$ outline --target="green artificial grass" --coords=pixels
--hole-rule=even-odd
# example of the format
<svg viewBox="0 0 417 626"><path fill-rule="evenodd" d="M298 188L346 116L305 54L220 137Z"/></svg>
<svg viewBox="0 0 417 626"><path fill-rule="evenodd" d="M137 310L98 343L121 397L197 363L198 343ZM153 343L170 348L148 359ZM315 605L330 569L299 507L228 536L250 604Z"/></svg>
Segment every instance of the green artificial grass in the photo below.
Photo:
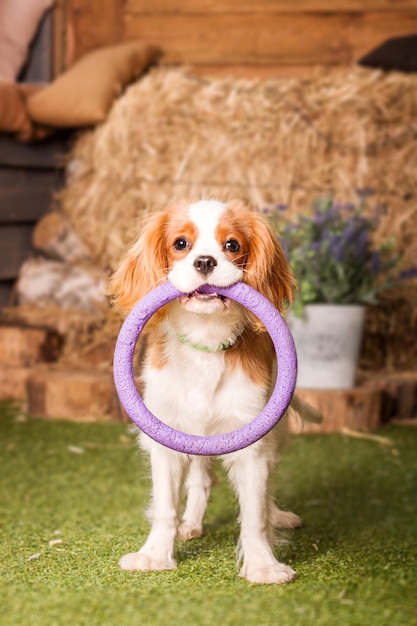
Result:
<svg viewBox="0 0 417 626"><path fill-rule="evenodd" d="M274 625L412 626L417 623L417 431L411 428L389 426L377 433L389 439L390 446L376 440L356 439L340 435L294 437L288 445L277 478L279 503L304 517L303 528L279 533L288 542L279 548L280 558L297 570L297 581L283 586L254 586L239 578L235 568L235 546L238 533L236 505L223 472L219 469L220 482L213 491L206 522L206 534L202 539L177 545L178 570L166 572L130 573L119 571L118 560L122 554L139 548L149 529L143 514L150 488L147 464L136 448L130 426L118 423L82 424L24 419L13 406L2 403L0 407L0 448L1 470L0 514L1 559L0 626L191 625Z"/></svg>

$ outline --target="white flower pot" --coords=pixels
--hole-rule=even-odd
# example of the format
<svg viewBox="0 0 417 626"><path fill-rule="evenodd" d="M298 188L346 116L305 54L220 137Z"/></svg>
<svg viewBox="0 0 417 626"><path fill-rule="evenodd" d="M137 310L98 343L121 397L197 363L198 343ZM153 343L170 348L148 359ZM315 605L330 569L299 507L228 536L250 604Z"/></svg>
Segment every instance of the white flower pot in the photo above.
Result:
<svg viewBox="0 0 417 626"><path fill-rule="evenodd" d="M340 389L353 387L355 383L357 364L361 343L365 312L365 305L312 304L304 307L304 313L302 317L297 317L290 311L287 321L292 334L297 351L298 367L297 386L301 388L336 388Z"/></svg>

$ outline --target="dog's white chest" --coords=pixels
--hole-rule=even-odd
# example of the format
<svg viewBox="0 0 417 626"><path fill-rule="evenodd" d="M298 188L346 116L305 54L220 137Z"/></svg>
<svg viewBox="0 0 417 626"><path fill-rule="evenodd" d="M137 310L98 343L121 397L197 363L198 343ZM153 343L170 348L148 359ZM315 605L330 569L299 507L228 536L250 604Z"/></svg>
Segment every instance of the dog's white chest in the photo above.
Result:
<svg viewBox="0 0 417 626"><path fill-rule="evenodd" d="M162 421L183 431L195 434L211 434L231 431L239 422L244 423L256 416L265 403L264 390L248 379L240 368L227 369L224 352L204 353L189 346L182 346L176 358L171 358L165 366L159 369L149 368L144 372L145 386L144 400L149 409Z"/></svg>

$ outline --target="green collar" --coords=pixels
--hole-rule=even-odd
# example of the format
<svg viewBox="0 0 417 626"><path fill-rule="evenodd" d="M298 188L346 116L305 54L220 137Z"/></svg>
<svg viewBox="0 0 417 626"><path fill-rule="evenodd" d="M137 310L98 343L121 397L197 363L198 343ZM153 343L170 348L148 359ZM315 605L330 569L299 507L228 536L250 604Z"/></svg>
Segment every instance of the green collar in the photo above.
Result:
<svg viewBox="0 0 417 626"><path fill-rule="evenodd" d="M203 352L210 352L225 351L233 345L231 341L227 340L221 343L213 349L207 346L199 344L195 344L188 340L185 335L178 334L177 336L182 343Z"/></svg>

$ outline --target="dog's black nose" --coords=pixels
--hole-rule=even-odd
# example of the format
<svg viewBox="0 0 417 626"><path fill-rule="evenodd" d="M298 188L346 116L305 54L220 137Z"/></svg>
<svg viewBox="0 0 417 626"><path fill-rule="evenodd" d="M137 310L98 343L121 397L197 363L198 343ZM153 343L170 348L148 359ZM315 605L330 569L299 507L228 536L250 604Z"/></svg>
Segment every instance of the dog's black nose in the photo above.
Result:
<svg viewBox="0 0 417 626"><path fill-rule="evenodd" d="M214 269L217 265L217 262L215 258L211 256L198 256L194 262L194 266L196 270L206 276L210 274Z"/></svg>

